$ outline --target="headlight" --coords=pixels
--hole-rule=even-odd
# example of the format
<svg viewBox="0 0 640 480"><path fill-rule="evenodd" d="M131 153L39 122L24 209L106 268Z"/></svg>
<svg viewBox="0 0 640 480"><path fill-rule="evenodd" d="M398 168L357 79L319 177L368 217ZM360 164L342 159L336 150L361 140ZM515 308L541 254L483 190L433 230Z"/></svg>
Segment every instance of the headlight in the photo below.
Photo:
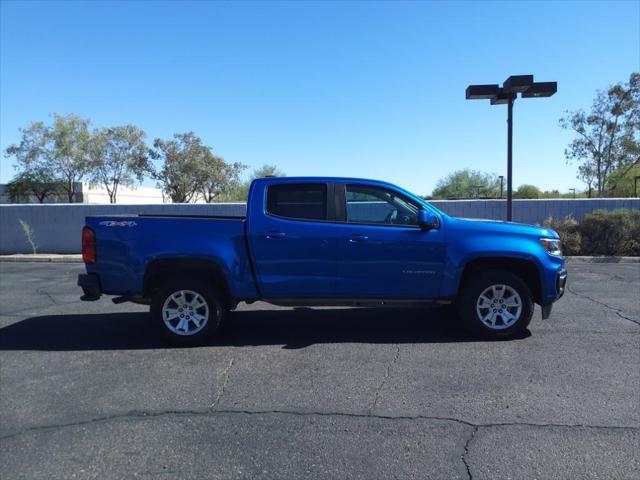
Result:
<svg viewBox="0 0 640 480"><path fill-rule="evenodd" d="M559 239L555 239L541 238L540 241L541 244L548 254L556 256L562 256L561 242Z"/></svg>

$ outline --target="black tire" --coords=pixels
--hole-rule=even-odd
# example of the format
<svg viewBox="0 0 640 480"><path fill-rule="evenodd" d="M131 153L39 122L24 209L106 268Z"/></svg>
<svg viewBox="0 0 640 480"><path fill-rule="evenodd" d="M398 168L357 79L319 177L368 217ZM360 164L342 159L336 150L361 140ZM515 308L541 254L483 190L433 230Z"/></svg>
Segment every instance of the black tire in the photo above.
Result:
<svg viewBox="0 0 640 480"><path fill-rule="evenodd" d="M476 336L483 338L504 339L521 336L531 321L534 308L533 297L529 288L521 278L508 271L500 270L490 270L485 272L476 272L463 286L457 304L458 311L466 329ZM493 286L497 287L498 292L502 291L502 295L511 293L511 289L520 296L520 307L519 314L513 324L509 325L513 320L505 316L517 317L518 307L505 307L499 295L494 298L491 294L484 296L492 301L489 305L484 299L480 301L480 296ZM485 317L493 315L487 322L494 322L495 328L482 321L481 314ZM516 297L508 303L518 303ZM506 312L504 317L501 312ZM505 286L509 288L503 288L499 286ZM495 309L490 306L495 305Z"/></svg>
<svg viewBox="0 0 640 480"><path fill-rule="evenodd" d="M157 326L165 340L174 346L185 347L201 346L209 343L219 329L228 312L222 297L213 286L203 281L186 279L171 281L156 291L152 299L150 311L153 323ZM168 307L180 311L179 315L184 317L166 321L162 313L166 302ZM180 305L173 300L169 300L171 296L180 292L185 292L179 299L184 298L186 302L184 312L180 310ZM203 299L207 307L198 307L195 315L187 311L189 302L193 302L193 305ZM183 319L193 333L184 332L183 334L177 333L179 322ZM186 291L199 295L199 299ZM200 321L200 326L196 322L196 316ZM192 319L187 315L194 315Z"/></svg>

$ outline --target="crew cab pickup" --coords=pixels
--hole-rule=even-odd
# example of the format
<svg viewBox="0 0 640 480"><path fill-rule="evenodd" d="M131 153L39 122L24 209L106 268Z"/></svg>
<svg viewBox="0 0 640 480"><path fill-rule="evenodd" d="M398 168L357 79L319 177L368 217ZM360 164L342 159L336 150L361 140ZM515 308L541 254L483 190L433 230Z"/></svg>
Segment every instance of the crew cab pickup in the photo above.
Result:
<svg viewBox="0 0 640 480"><path fill-rule="evenodd" d="M567 277L558 234L547 228L510 222L453 218L417 196L389 183L362 179L313 177L256 179L250 186L246 217L180 216L174 215L88 216L82 232L82 251L87 273L78 276L84 300L96 300L103 294L119 296L113 302L131 301L149 305L153 321L169 340L180 345L204 344L213 336L228 312L242 302L264 301L276 305L339 306L408 305L435 303L453 304L469 331L485 337L510 337L521 333L530 322L535 303L540 304L543 318L549 317L552 304L563 295Z"/></svg>

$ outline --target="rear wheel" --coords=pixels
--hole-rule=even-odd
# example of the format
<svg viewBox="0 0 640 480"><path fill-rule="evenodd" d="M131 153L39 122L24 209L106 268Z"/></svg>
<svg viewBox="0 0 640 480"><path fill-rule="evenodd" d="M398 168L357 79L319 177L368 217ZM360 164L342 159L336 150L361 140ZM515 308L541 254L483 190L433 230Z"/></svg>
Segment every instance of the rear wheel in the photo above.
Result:
<svg viewBox="0 0 640 480"><path fill-rule="evenodd" d="M153 297L151 308L151 315L155 324L159 327L164 338L173 345L182 346L195 346L207 344L219 328L226 313L226 309L219 293L209 284L196 280L172 281L158 290Z"/></svg>
<svg viewBox="0 0 640 480"><path fill-rule="evenodd" d="M517 276L507 271L494 270L475 274L464 286L458 304L458 310L467 329L476 335L486 338L509 338L520 335L526 328L530 322L534 306L531 292L527 285Z"/></svg>

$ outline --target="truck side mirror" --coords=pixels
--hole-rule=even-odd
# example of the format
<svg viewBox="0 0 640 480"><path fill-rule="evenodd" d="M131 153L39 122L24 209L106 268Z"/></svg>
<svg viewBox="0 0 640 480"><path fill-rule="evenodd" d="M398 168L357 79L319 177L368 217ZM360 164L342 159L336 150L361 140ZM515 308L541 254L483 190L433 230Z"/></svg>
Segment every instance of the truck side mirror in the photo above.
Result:
<svg viewBox="0 0 640 480"><path fill-rule="evenodd" d="M437 229L439 226L439 221L437 216L429 211L425 209L421 209L418 213L417 223L421 230L426 231L433 229Z"/></svg>

